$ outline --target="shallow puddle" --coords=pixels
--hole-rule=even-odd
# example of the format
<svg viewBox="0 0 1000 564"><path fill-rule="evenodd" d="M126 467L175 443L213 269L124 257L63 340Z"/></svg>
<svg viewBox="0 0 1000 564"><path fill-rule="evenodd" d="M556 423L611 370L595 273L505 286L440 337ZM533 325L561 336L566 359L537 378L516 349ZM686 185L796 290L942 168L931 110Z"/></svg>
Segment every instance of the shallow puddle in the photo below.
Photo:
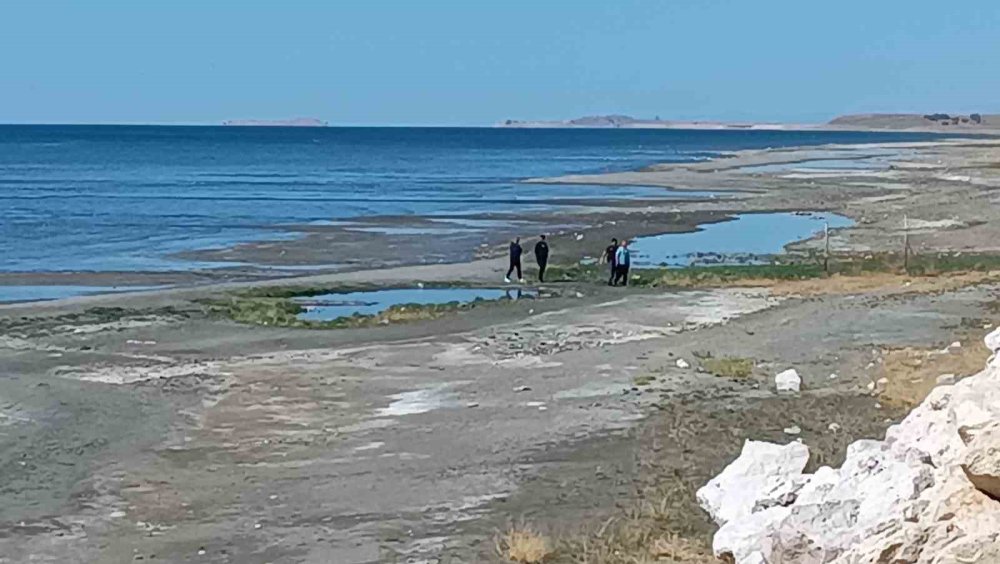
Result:
<svg viewBox="0 0 1000 564"><path fill-rule="evenodd" d="M317 296L299 298L295 300L306 309L299 315L300 319L314 321L328 321L356 315L377 315L393 306L410 304L429 305L453 303L470 303L478 300L523 299L538 298L538 290L531 288L409 288L325 294Z"/></svg>
<svg viewBox="0 0 1000 564"><path fill-rule="evenodd" d="M685 233L674 233L638 238L631 245L633 265L637 268L663 266L688 266L698 264L734 264L760 262L764 256L781 253L787 244L809 238L823 231L825 222L829 222L830 228L842 228L854 224L849 218L829 213L763 213L738 215L734 220L704 225L697 232Z"/></svg>
<svg viewBox="0 0 1000 564"><path fill-rule="evenodd" d="M376 413L380 417L391 417L424 413L434 410L449 407L457 407L459 403L453 394L448 393L449 384L440 384L431 387L395 394L389 397L393 400L387 407L379 409Z"/></svg>

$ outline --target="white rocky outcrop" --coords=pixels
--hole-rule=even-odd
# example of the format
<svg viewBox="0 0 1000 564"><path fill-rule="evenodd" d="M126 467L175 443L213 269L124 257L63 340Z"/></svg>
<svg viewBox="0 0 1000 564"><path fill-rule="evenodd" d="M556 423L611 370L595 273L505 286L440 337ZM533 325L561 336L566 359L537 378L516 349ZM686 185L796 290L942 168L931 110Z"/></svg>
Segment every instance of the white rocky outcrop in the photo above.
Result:
<svg viewBox="0 0 1000 564"><path fill-rule="evenodd" d="M981 374L938 387L902 422L889 428L884 441L862 440L849 445L844 463L840 468L822 467L812 474L802 473L808 454L807 446L797 442L781 445L748 441L739 458L698 492L698 501L720 526L712 544L716 554L742 564L858 564L862 563L923 564L1000 563L1000 360L994 360L1000 345L1000 329L985 339L995 356Z"/></svg>

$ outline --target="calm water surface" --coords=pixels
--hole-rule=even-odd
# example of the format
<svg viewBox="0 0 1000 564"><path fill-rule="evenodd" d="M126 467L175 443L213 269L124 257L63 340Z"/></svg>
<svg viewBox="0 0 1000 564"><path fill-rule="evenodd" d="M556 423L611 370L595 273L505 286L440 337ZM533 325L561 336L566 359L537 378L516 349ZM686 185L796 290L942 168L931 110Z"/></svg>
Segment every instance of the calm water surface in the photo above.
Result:
<svg viewBox="0 0 1000 564"><path fill-rule="evenodd" d="M186 250L229 246L237 242L301 236L289 225L346 220L362 216L532 212L560 207L567 198L626 198L664 195L660 189L587 186L544 186L517 183L525 177L624 170L667 161L682 162L708 158L721 152L752 148L928 139L922 134L827 132L634 130L537 130L454 128L264 128L81 126L0 126L0 271L33 271L186 270L220 265L177 261L169 255Z"/></svg>

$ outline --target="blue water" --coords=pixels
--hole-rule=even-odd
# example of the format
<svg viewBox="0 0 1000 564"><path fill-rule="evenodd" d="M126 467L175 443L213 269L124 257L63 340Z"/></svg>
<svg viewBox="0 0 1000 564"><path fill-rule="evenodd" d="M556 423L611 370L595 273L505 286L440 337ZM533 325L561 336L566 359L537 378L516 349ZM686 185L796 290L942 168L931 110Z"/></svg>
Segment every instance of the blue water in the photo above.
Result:
<svg viewBox="0 0 1000 564"><path fill-rule="evenodd" d="M179 270L220 265L178 261L169 255L186 250L229 246L238 242L300 236L291 226L368 216L530 212L569 204L569 198L628 198L664 195L663 190L646 188L529 185L517 181L529 177L632 169L658 162L702 160L719 152L743 149L831 143L858 143L930 139L926 134L834 132L627 130L539 130L452 128L257 128L97 126L0 126L0 271L133 270Z"/></svg>
<svg viewBox="0 0 1000 564"><path fill-rule="evenodd" d="M527 297L537 297L537 290L516 288L501 289L491 288L457 288L408 288L326 294L317 296L297 299L307 310L299 315L302 320L319 321L327 321L355 315L375 315L395 305L416 304L424 305L450 303L454 302L467 303L479 300L520 299Z"/></svg>
<svg viewBox="0 0 1000 564"><path fill-rule="evenodd" d="M806 215L790 213L739 214L734 220L704 225L696 232L669 234L637 238L630 246L633 263L637 268L663 266L685 266L702 262L729 262L735 255L747 259L746 255L772 255L782 252L784 246L792 242L809 238L823 231L827 222L831 229L850 226L853 222L848 218L834 214L816 213Z"/></svg>

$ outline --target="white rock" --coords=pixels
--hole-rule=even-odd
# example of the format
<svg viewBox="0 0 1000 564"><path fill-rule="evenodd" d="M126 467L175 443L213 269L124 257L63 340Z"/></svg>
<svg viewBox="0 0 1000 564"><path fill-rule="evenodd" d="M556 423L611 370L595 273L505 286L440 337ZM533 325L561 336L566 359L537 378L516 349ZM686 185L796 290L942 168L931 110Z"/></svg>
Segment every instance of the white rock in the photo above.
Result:
<svg viewBox="0 0 1000 564"><path fill-rule="evenodd" d="M957 341L956 341L952 343L951 343L948 348L950 349L957 348L961 348L962 346L961 342Z"/></svg>
<svg viewBox="0 0 1000 564"><path fill-rule="evenodd" d="M766 486L772 478L799 475L809 459L809 451L805 445L795 442L784 445L749 440L745 442L740 456L717 476L697 492L698 502L711 516L717 523L722 524L749 516Z"/></svg>
<svg viewBox="0 0 1000 564"><path fill-rule="evenodd" d="M987 348L995 354L1000 350L1000 329L997 329L988 334L984 339Z"/></svg>
<svg viewBox="0 0 1000 564"><path fill-rule="evenodd" d="M835 373L831 373L829 376L830 379L837 379L838 377L839 376Z"/></svg>
<svg viewBox="0 0 1000 564"><path fill-rule="evenodd" d="M793 369L789 369L780 373L775 376L775 384L777 392L799 392L801 387L801 379L797 372Z"/></svg>
<svg viewBox="0 0 1000 564"><path fill-rule="evenodd" d="M715 553L741 564L779 563L790 564L885 562L915 564L947 564L1000 562L1000 504L990 496L1000 496L1000 363L991 362L983 373L937 388L901 422L889 428L884 441L864 440L850 444L841 468L822 467L812 474L801 473L809 453L805 446L794 442L783 447L748 440L739 458L698 492L698 501L720 526L712 542ZM986 339L994 352L1000 344L1000 331ZM835 422L828 427L835 432L840 428Z"/></svg>
<svg viewBox="0 0 1000 564"><path fill-rule="evenodd" d="M961 467L968 478L977 489L995 499L1000 498L1000 422L994 422L989 427L976 433L967 444L967 449L963 457Z"/></svg>
<svg viewBox="0 0 1000 564"><path fill-rule="evenodd" d="M789 427L784 428L783 431L786 434L793 435L797 435L801 434L801 429L798 425L794 425Z"/></svg>
<svg viewBox="0 0 1000 564"><path fill-rule="evenodd" d="M675 363L676 367L682 369L688 369L690 368L690 364L685 360L680 358L678 358Z"/></svg>
<svg viewBox="0 0 1000 564"><path fill-rule="evenodd" d="M840 431L841 427L838 423L834 422L829 424L828 429L830 431L835 433Z"/></svg>

